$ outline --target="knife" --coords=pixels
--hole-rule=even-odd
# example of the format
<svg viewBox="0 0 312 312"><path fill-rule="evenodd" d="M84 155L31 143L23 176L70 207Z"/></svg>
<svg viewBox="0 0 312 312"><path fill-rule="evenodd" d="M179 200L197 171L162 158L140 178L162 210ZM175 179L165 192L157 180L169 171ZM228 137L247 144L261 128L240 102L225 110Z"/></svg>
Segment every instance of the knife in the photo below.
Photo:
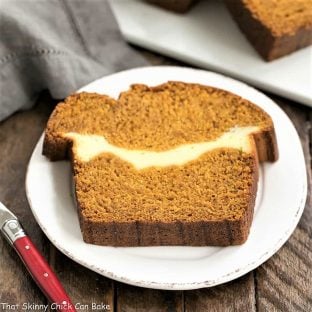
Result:
<svg viewBox="0 0 312 312"><path fill-rule="evenodd" d="M76 310L57 277L50 267L46 260L42 256L25 232L15 215L0 202L0 229L3 234L10 244L16 251L31 275L34 280L48 299L53 305L54 309L61 311L68 311L75 312Z"/></svg>

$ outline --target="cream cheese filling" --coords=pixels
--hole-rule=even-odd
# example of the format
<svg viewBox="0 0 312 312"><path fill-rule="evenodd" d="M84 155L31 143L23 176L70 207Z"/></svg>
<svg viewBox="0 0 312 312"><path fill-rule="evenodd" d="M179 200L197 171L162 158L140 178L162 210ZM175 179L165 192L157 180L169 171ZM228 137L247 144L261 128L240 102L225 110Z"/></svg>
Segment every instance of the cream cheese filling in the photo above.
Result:
<svg viewBox="0 0 312 312"><path fill-rule="evenodd" d="M241 150L247 153L252 153L252 142L250 139L250 134L259 130L259 127L235 127L214 140L196 143L184 144L181 145L169 150L163 151L133 150L116 146L117 145L110 144L104 137L99 135L83 134L72 132L66 133L65 137L70 138L73 142L73 149L74 153L81 161L88 162L93 158L103 153L111 153L125 161L129 162L137 169L142 169L150 167L164 167L174 165L182 165L188 162L196 159L206 152L219 148L233 148Z"/></svg>

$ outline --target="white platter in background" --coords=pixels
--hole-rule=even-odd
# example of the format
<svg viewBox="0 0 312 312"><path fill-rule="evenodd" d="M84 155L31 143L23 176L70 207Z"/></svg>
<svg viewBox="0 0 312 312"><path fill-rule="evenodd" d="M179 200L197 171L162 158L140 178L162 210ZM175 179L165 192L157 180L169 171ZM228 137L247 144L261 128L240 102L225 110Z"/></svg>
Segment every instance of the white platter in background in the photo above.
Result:
<svg viewBox="0 0 312 312"><path fill-rule="evenodd" d="M199 83L231 91L253 102L268 112L274 121L280 155L279 161L272 163L261 164L259 187L255 212L250 234L246 243L240 246L222 247L151 247L119 248L99 246L83 243L76 210L71 193L71 176L70 165L68 161L51 162L41 154L43 137L39 140L29 163L26 181L26 190L29 203L36 220L51 242L62 252L75 261L90 269L110 278L123 282L144 287L163 289L193 289L212 286L227 282L245 274L260 265L275 253L287 240L297 225L305 205L307 190L307 179L303 152L297 132L286 114L267 96L243 83L212 72L179 67L146 67L122 72L96 80L80 90L107 94L116 98L121 91L127 90L130 84L141 83L153 86L171 80Z"/></svg>
<svg viewBox="0 0 312 312"><path fill-rule="evenodd" d="M177 59L196 66L220 72L246 82L259 88L310 106L312 107L312 46L271 62L265 62L257 53L246 39L232 19L222 1L199 1L187 14L178 14L138 0L111 0L111 5L125 39L132 43Z"/></svg>

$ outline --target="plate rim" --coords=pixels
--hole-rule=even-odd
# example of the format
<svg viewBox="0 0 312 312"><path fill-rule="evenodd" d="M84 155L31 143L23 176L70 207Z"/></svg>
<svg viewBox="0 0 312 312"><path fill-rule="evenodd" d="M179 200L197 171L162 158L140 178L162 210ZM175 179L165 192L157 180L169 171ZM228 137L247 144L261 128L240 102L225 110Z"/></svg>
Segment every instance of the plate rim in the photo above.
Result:
<svg viewBox="0 0 312 312"><path fill-rule="evenodd" d="M213 280L204 280L200 282L176 283L160 282L156 282L141 280L130 279L125 276L117 275L112 272L90 264L76 256L62 247L60 243L52 237L40 220L33 205L29 188L29 173L31 169L32 160L38 147L43 141L44 131L35 146L27 166L25 182L26 195L29 205L37 223L53 245L60 251L74 261L89 269L114 280L136 286L156 289L171 290L187 290L211 287L228 282L242 276L258 267L276 253L286 242L295 229L299 221L304 210L307 197L307 176L306 169L302 175L306 178L302 180L300 202L292 219L292 223L284 233L280 237L276 244L256 259L250 262L240 269L225 274ZM132 71L162 69L178 69L198 71L226 78L229 82L233 82L248 88L264 97L272 103L269 103L277 108L280 113L284 114L293 127L300 142L301 142L297 131L289 117L286 114L277 104L262 92L247 84L236 79L231 78L221 74L210 71L181 66L147 66L145 67L139 67L114 73L114 74L105 76L95 80L75 92L80 92L102 79ZM300 152L304 158L302 146ZM307 167L304 161L304 170Z"/></svg>

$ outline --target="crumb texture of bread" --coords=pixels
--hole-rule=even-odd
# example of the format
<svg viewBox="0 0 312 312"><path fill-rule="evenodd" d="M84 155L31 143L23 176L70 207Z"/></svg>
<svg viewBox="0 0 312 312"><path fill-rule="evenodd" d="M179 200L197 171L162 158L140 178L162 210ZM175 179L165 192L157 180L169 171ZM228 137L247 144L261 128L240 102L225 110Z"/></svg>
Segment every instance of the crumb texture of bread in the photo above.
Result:
<svg viewBox="0 0 312 312"><path fill-rule="evenodd" d="M79 219L84 240L89 243L101 245L124 246L185 245L197 246L214 245L223 246L241 244L247 239L251 223L257 190L259 161L276 161L278 155L274 127L270 116L257 106L246 100L229 92L201 85L178 82L170 82L157 86L133 85L128 91L121 93L118 100L102 95L91 93L74 94L56 107L49 120L46 130L43 151L51 160L70 159L72 164ZM196 148L202 151L196 155ZM180 158L187 157L182 162Z"/></svg>
<svg viewBox="0 0 312 312"><path fill-rule="evenodd" d="M248 154L243 153L235 149L221 150L217 149L181 166L170 166L163 168L154 167L138 170L128 163L123 161L111 154L103 154L88 162L75 161L74 171L77 197L79 200L83 215L90 220L96 222L103 220L111 222L129 222L134 221L165 222L186 221L239 220L248 208L252 195L250 191L253 185L256 166L254 158Z"/></svg>

